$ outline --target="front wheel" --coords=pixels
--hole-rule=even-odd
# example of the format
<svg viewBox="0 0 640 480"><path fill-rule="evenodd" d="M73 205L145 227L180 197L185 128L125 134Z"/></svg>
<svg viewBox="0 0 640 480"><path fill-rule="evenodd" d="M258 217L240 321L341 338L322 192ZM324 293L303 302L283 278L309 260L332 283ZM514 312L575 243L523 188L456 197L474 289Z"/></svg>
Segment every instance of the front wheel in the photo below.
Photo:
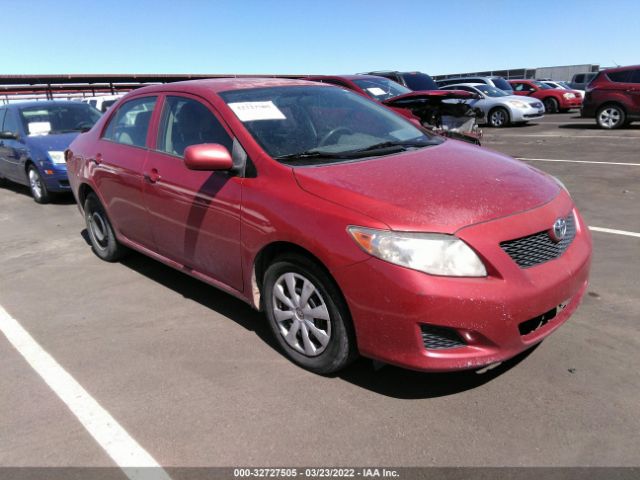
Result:
<svg viewBox="0 0 640 480"><path fill-rule="evenodd" d="M125 247L119 243L114 234L113 228L99 199L94 193L90 193L87 197L84 204L84 212L87 229L92 247L95 254L100 258L109 262L114 262L120 259L127 251Z"/></svg>
<svg viewBox="0 0 640 480"><path fill-rule="evenodd" d="M506 126L510 123L509 114L507 110L503 108L499 107L492 110L489 114L488 118L488 122L491 127L498 128Z"/></svg>
<svg viewBox="0 0 640 480"><path fill-rule="evenodd" d="M543 103L545 107L545 112L548 113L557 113L559 108L559 104L557 100L552 97L548 97L544 99Z"/></svg>
<svg viewBox="0 0 640 480"><path fill-rule="evenodd" d="M49 202L51 197L49 192L43 179L36 167L34 165L30 165L27 170L27 174L28 178L30 191L34 201L41 204L45 204Z"/></svg>
<svg viewBox="0 0 640 480"><path fill-rule="evenodd" d="M342 369L352 361L357 355L354 336L347 307L336 285L325 271L314 262L301 255L289 255L278 258L267 270L264 276L264 304L269 323L279 345L286 355L294 362L311 371L321 374L330 374Z"/></svg>
<svg viewBox="0 0 640 480"><path fill-rule="evenodd" d="M624 110L620 107L616 105L607 105L598 110L596 117L596 122L601 128L610 129L614 129L622 127L626 122L626 115Z"/></svg>

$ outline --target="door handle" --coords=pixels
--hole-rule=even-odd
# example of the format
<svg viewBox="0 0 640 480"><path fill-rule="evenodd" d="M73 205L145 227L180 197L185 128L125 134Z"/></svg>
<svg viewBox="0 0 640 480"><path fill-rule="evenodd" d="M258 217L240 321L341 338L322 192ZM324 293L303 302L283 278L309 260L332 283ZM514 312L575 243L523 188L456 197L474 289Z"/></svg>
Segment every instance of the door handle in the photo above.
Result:
<svg viewBox="0 0 640 480"><path fill-rule="evenodd" d="M153 168L148 172L144 172L143 176L146 181L150 183L156 183L161 177L159 174L157 169Z"/></svg>

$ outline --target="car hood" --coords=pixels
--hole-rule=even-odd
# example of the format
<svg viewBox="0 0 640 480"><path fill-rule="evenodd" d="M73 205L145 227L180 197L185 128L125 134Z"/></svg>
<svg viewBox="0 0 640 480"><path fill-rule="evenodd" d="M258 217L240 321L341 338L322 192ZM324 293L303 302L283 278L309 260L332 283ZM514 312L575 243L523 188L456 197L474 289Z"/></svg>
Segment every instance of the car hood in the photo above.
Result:
<svg viewBox="0 0 640 480"><path fill-rule="evenodd" d="M49 151L64 151L74 139L78 136L80 132L70 132L70 133L29 136L25 139L28 146L32 148L35 148L44 152Z"/></svg>
<svg viewBox="0 0 640 480"><path fill-rule="evenodd" d="M496 99L502 100L505 101L518 101L529 104L540 103L541 103L540 99L533 97L514 95L510 95L506 97L497 97Z"/></svg>
<svg viewBox="0 0 640 480"><path fill-rule="evenodd" d="M555 198L559 192L559 186L545 174L521 162L489 150L453 140L448 140L439 145L382 157L340 164L293 168L294 174L301 188L309 193L359 212L384 223L394 230L452 233L465 226L506 216L540 206Z"/></svg>
<svg viewBox="0 0 640 480"><path fill-rule="evenodd" d="M393 107L408 108L429 104L439 104L446 100L456 99L467 100L480 98L480 96L471 92L460 90L430 90L426 91L416 91L390 98L382 102L385 105Z"/></svg>

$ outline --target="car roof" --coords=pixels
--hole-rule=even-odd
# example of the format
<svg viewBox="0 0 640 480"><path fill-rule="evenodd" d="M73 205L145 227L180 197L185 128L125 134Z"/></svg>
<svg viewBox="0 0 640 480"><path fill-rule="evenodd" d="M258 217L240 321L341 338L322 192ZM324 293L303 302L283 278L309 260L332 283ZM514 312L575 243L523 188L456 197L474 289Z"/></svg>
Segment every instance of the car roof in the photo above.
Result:
<svg viewBox="0 0 640 480"><path fill-rule="evenodd" d="M446 85L447 88L451 87L460 86L464 86L473 87L482 86L487 87L487 85L482 83L472 82L463 82L459 83Z"/></svg>
<svg viewBox="0 0 640 480"><path fill-rule="evenodd" d="M611 72L633 70L640 69L640 65L634 65L630 66L624 66L620 67L608 68L602 71ZM600 72L587 72L590 73L596 74Z"/></svg>
<svg viewBox="0 0 640 480"><path fill-rule="evenodd" d="M265 77L251 77L249 78L226 78L204 79L175 82L165 84L145 86L134 91L137 93L149 93L180 90L181 92L197 94L208 93L218 93L233 90L287 86L320 86L318 83L305 80L289 79Z"/></svg>
<svg viewBox="0 0 640 480"><path fill-rule="evenodd" d="M47 106L65 104L70 104L77 105L80 103L76 101L66 100L45 100L41 101L30 101L14 102L4 105L0 105L0 106L5 107L13 107L20 108L24 107L41 106Z"/></svg>

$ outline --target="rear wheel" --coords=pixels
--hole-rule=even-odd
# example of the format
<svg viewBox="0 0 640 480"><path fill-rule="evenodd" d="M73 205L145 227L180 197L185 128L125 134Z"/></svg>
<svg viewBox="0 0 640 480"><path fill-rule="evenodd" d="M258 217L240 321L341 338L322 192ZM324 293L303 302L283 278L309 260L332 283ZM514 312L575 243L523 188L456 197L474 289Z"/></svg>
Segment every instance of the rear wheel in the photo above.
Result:
<svg viewBox="0 0 640 480"><path fill-rule="evenodd" d="M352 361L357 354L355 340L348 310L336 285L326 272L313 261L303 256L293 254L280 257L265 271L264 279L263 298L267 316L272 330L280 347L291 360L309 370L321 374L329 374L342 369Z"/></svg>
<svg viewBox="0 0 640 480"><path fill-rule="evenodd" d="M510 117L508 112L505 108L499 107L492 109L489 113L488 118L488 122L491 127L499 128L506 126L510 123Z"/></svg>
<svg viewBox="0 0 640 480"><path fill-rule="evenodd" d="M546 113L557 113L559 109L559 105L557 100L552 97L548 97L543 100L543 105L544 103Z"/></svg>
<svg viewBox="0 0 640 480"><path fill-rule="evenodd" d="M84 210L86 225L93 251L100 258L109 262L114 262L120 259L128 250L118 242L116 238L111 224L102 205L97 196L93 193L89 193L84 204Z"/></svg>
<svg viewBox="0 0 640 480"><path fill-rule="evenodd" d="M626 115L624 110L620 106L611 104L613 105L606 105L598 110L596 117L596 122L601 128L610 129L614 129L622 127L626 122Z"/></svg>
<svg viewBox="0 0 640 480"><path fill-rule="evenodd" d="M30 165L27 170L27 174L29 182L29 186L31 194L33 198L37 203L44 204L49 203L51 196L42 177L37 169L34 165Z"/></svg>

